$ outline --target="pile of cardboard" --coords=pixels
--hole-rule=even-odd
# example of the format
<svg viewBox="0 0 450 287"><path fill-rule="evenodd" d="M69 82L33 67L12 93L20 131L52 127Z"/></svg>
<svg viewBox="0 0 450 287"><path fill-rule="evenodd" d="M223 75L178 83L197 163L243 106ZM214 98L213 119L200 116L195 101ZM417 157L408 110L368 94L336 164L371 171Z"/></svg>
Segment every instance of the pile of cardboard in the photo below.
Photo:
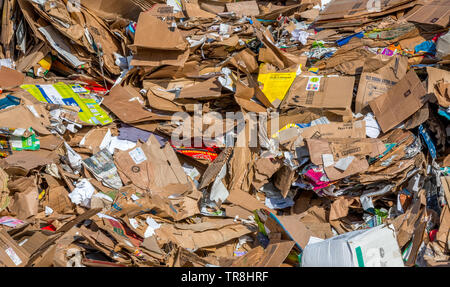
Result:
<svg viewBox="0 0 450 287"><path fill-rule="evenodd" d="M283 4L265 1L189 0L0 0L1 21L0 60L0 266L114 267L139 266L191 267L208 266L237 267L323 266L448 266L450 262L450 66L449 0L394 0L389 1L317 0L288 1Z"/></svg>

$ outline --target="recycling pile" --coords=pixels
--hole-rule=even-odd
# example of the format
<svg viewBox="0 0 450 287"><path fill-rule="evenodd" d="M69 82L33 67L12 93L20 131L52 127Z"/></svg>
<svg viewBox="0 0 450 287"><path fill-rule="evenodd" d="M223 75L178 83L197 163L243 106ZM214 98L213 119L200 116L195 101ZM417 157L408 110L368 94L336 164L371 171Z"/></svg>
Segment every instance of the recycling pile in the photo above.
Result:
<svg viewBox="0 0 450 287"><path fill-rule="evenodd" d="M192 267L424 266L450 266L450 34L449 30L450 0L419 1L303 0L285 2L208 0L0 0L1 18L0 55L0 255L0 265L11 267Z"/></svg>

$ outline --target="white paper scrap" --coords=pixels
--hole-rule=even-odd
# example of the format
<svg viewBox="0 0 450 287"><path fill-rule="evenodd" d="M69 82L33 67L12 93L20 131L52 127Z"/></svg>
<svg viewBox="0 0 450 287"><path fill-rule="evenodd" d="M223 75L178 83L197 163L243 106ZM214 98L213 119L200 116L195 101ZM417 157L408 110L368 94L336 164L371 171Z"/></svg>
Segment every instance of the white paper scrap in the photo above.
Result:
<svg viewBox="0 0 450 287"><path fill-rule="evenodd" d="M329 167L334 165L334 158L332 154L323 154L322 156L324 167Z"/></svg>
<svg viewBox="0 0 450 287"><path fill-rule="evenodd" d="M153 218L149 217L147 217L146 222L148 225L148 226L145 232L144 237L147 238L152 236L155 234L155 230L159 229L162 226L156 222Z"/></svg>
<svg viewBox="0 0 450 287"><path fill-rule="evenodd" d="M347 156L349 157L342 158L335 164L335 168L336 168L342 171L346 171L355 158L354 156Z"/></svg>
<svg viewBox="0 0 450 287"><path fill-rule="evenodd" d="M145 154L142 149L142 148L139 147L129 152L130 157L132 158L135 163L135 164L139 164L147 160L147 158Z"/></svg>

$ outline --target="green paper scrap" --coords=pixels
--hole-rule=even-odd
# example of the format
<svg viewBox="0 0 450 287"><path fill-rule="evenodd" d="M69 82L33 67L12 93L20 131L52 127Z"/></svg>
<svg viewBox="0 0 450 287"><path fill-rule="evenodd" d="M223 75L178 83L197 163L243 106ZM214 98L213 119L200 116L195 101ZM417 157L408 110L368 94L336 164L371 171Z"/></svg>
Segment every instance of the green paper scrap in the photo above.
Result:
<svg viewBox="0 0 450 287"><path fill-rule="evenodd" d="M31 136L27 137L21 136L11 136L9 141L13 151L15 151L30 150L35 151L40 149L40 141L36 136L35 132L30 128L29 131L31 132Z"/></svg>

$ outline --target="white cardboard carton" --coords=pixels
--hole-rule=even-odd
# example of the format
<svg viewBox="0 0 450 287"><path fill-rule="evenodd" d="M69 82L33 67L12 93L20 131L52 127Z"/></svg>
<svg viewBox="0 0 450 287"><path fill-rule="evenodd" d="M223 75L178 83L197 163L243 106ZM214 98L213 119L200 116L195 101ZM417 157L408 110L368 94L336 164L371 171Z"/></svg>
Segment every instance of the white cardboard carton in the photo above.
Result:
<svg viewBox="0 0 450 287"><path fill-rule="evenodd" d="M381 225L373 228L346 233L320 242L310 243L305 247L302 257L302 266L305 267L404 267L404 265L393 226Z"/></svg>

